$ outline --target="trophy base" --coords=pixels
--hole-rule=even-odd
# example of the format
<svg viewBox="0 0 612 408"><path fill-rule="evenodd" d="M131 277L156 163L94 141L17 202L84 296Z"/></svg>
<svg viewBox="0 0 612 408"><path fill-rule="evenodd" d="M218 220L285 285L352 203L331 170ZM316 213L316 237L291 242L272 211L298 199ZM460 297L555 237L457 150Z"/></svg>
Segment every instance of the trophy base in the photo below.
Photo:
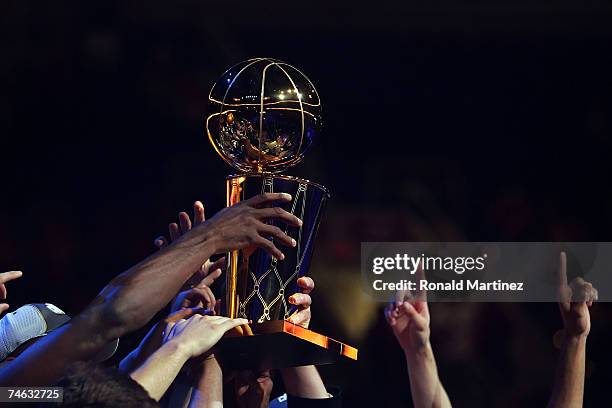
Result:
<svg viewBox="0 0 612 408"><path fill-rule="evenodd" d="M278 320L249 325L253 334L232 337L228 336L223 338L217 345L215 354L223 367L235 370L249 369L256 370L274 369L310 365L319 365L335 363L342 359L357 360L357 349L326 336L282 320Z"/></svg>

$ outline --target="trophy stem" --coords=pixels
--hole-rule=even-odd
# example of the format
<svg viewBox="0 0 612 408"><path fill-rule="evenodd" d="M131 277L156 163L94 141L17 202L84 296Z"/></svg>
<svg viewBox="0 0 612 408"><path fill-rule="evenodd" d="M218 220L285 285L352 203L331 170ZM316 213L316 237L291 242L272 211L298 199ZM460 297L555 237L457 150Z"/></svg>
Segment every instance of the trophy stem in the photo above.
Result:
<svg viewBox="0 0 612 408"><path fill-rule="evenodd" d="M249 247L229 252L227 256L227 263L225 315L231 318L243 317L258 323L273 320L285 320L296 310L288 301L289 296L298 291L297 280L308 272L316 234L329 193L325 187L299 178L267 173L248 173L227 177L227 205L230 206L262 193L282 192L291 194L292 198L291 202L281 204L284 209L301 219L303 223L301 227L292 227L282 223L274 223L297 242L294 248L282 247L285 259L281 261L254 247Z"/></svg>

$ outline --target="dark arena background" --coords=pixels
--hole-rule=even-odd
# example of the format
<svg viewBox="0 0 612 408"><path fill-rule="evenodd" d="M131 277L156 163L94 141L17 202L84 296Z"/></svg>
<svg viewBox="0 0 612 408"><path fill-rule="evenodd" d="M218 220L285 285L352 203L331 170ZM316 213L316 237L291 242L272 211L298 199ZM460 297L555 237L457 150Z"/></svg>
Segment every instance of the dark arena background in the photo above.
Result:
<svg viewBox="0 0 612 408"><path fill-rule="evenodd" d="M333 193L317 240L311 273L316 282L312 328L360 347L360 360L321 368L325 382L343 386L346 406L412 406L403 354L382 316L383 305L371 302L362 292L359 265L360 241L611 241L612 59L612 5L607 2L493 0L486 2L421 1L411 2L250 2L168 1L40 2L21 0L1 2L0 16L0 270L23 269L25 277L8 285L10 309L25 303L50 301L74 316L115 276L155 250L153 241L182 210L189 210L194 200L203 200L209 217L225 205L225 177L234 171L215 154L203 127L209 89L222 72L235 63L256 56L275 57L300 67L314 81L323 102L325 129L302 164L286 172L328 185ZM555 303L431 304L432 339L441 378L456 407L543 407L550 395L558 354L551 337L562 325ZM592 327L587 349L585 407L605 406L608 398L612 307L603 303L592 307ZM114 364L138 343L146 328L122 340Z"/></svg>

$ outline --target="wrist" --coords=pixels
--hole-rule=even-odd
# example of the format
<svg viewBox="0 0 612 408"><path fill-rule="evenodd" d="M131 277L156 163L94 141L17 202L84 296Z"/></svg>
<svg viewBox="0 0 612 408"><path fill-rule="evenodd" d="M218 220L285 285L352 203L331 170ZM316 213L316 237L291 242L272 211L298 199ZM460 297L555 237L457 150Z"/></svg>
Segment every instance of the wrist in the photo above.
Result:
<svg viewBox="0 0 612 408"><path fill-rule="evenodd" d="M217 238L217 234L213 232L212 224L210 222L206 222L201 224L200 223L201 233L199 236L199 244L209 253L209 257L220 252L220 247L219 242Z"/></svg>
<svg viewBox="0 0 612 408"><path fill-rule="evenodd" d="M200 224L183 235L172 244L177 247L187 249L192 253L197 253L200 258L207 259L217 252L217 245L216 241L207 222Z"/></svg>
<svg viewBox="0 0 612 408"><path fill-rule="evenodd" d="M427 358L433 353L430 341L427 339L418 345L408 348L403 349L406 359L411 360Z"/></svg>
<svg viewBox="0 0 612 408"><path fill-rule="evenodd" d="M173 338L163 345L173 355L177 357L182 360L186 361L192 357L192 351L190 347L185 343L179 340L181 338Z"/></svg>
<svg viewBox="0 0 612 408"><path fill-rule="evenodd" d="M569 333L565 332L565 336L564 339L566 343L570 343L574 344L585 342L588 336L588 333Z"/></svg>

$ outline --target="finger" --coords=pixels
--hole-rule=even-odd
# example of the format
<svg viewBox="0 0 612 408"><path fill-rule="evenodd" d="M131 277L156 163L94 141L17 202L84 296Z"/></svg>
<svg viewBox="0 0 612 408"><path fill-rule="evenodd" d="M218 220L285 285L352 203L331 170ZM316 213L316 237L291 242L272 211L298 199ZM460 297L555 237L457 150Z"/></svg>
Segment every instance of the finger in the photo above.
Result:
<svg viewBox="0 0 612 408"><path fill-rule="evenodd" d="M274 202L290 202L292 198L290 194L284 193L265 193L258 195L251 198L242 202L241 204L256 207L269 203Z"/></svg>
<svg viewBox="0 0 612 408"><path fill-rule="evenodd" d="M169 233L171 241L174 241L180 237L180 232L178 224L174 223L170 223L169 226Z"/></svg>
<svg viewBox="0 0 612 408"><path fill-rule="evenodd" d="M19 278L23 275L22 271L7 271L9 272L0 273L0 283L5 283L12 280Z"/></svg>
<svg viewBox="0 0 612 408"><path fill-rule="evenodd" d="M401 303L400 306L395 307L391 312L391 316L395 318L401 317L400 316L400 311Z"/></svg>
<svg viewBox="0 0 612 408"><path fill-rule="evenodd" d="M185 212L180 212L178 216L179 220L180 229L180 233L181 235L187 232L191 229L192 226L191 221L189 215Z"/></svg>
<svg viewBox="0 0 612 408"><path fill-rule="evenodd" d="M411 294L410 291L406 290L399 290L395 292L392 302L396 306L402 303L406 300L411 298Z"/></svg>
<svg viewBox="0 0 612 408"><path fill-rule="evenodd" d="M170 339L174 328L179 321L183 321L185 319L180 319L176 320L168 321L163 331L163 335L164 339Z"/></svg>
<svg viewBox="0 0 612 408"><path fill-rule="evenodd" d="M194 204L194 208L193 221L194 225L198 225L203 222L205 221L205 212L204 207L201 201L196 201Z"/></svg>
<svg viewBox="0 0 612 408"><path fill-rule="evenodd" d="M285 257L283 253L269 240L260 236L254 240L254 245L262 249L268 253L272 256L282 261Z"/></svg>
<svg viewBox="0 0 612 408"><path fill-rule="evenodd" d="M162 249L164 247L168 244L167 240L165 236L160 236L156 238L155 237L154 244L158 249Z"/></svg>
<svg viewBox="0 0 612 408"><path fill-rule="evenodd" d="M559 259L558 278L558 284L559 288L563 288L567 286L568 283L567 278L567 274L566 270L567 266L567 259L566 254L563 250L562 252L561 250Z"/></svg>
<svg viewBox="0 0 612 408"><path fill-rule="evenodd" d="M385 317L387 321L390 326L394 326L396 323L396 318L392 316L392 310L394 309L392 305L389 305L385 308L384 313Z"/></svg>
<svg viewBox="0 0 612 408"><path fill-rule="evenodd" d="M401 306L400 308L400 312L402 312L420 328L424 328L425 324L425 322L422 316L420 316L416 309L408 302L404 302Z"/></svg>
<svg viewBox="0 0 612 408"><path fill-rule="evenodd" d="M415 291L415 296L416 300L422 301L426 301L427 299L427 293L425 289L420 289L421 285L421 283L420 282L425 280L425 273L422 264L419 264L419 265L416 272L417 284L416 282L417 288Z"/></svg>
<svg viewBox="0 0 612 408"><path fill-rule="evenodd" d="M291 315L288 320L290 322L297 325L301 325L310 321L312 314L311 316L311 311L308 307L308 309L304 309L296 312Z"/></svg>
<svg viewBox="0 0 612 408"><path fill-rule="evenodd" d="M216 298L213 293L209 286L207 286L203 288L198 288L198 290L204 290L206 293L206 300L204 303L204 307L209 310L214 310L216 303Z"/></svg>
<svg viewBox="0 0 612 408"><path fill-rule="evenodd" d="M588 282L584 281L581 277L576 277L578 278L573 279L569 285L569 287L571 294L571 298L567 299L573 303L579 303L586 302L589 295L590 290L592 289L592 285Z"/></svg>
<svg viewBox="0 0 612 408"><path fill-rule="evenodd" d="M186 319L194 314L196 309L192 308L183 308L169 315L164 321L167 323L174 323L180 320Z"/></svg>
<svg viewBox="0 0 612 408"><path fill-rule="evenodd" d="M211 316L211 317L215 316L215 311L211 309L201 308L192 308L194 314L196 314L204 316Z"/></svg>
<svg viewBox="0 0 612 408"><path fill-rule="evenodd" d="M187 300L194 306L201 302L202 306L206 307L208 309L214 309L216 299L210 288L206 286L202 287L196 287L191 289L187 294L185 298Z"/></svg>
<svg viewBox="0 0 612 408"><path fill-rule="evenodd" d="M9 305L5 303L0 303L0 313L2 313L9 309Z"/></svg>
<svg viewBox="0 0 612 408"><path fill-rule="evenodd" d="M248 324L248 319L238 318L236 319L229 319L219 324L218 328L224 331L222 332L226 332L238 326Z"/></svg>
<svg viewBox="0 0 612 408"><path fill-rule="evenodd" d="M310 306L312 302L311 296L307 294L296 293L298 294L296 294L291 295L288 299L289 303L306 308Z"/></svg>
<svg viewBox="0 0 612 408"><path fill-rule="evenodd" d="M298 227L302 226L302 221L298 217L279 207L273 207L269 208L262 208L255 211L255 216L260 219L277 219L282 221L288 224L288 225Z"/></svg>
<svg viewBox="0 0 612 408"><path fill-rule="evenodd" d="M591 285L593 284L588 283L588 284L585 296L586 301L589 307L592 306L593 301L595 301L597 296L597 290Z"/></svg>
<svg viewBox="0 0 612 408"><path fill-rule="evenodd" d="M268 237L274 238L281 242L284 246L295 247L296 243L294 239L290 237L278 227L260 222L258 222L257 229L259 233Z"/></svg>
<svg viewBox="0 0 612 408"><path fill-rule="evenodd" d="M211 286L215 281L217 279L222 275L222 270L220 269L215 269L206 276L200 283L197 287L206 286Z"/></svg>
<svg viewBox="0 0 612 408"><path fill-rule="evenodd" d="M218 323L220 324L228 320L230 320L230 318L222 316L212 315L213 316L208 316L207 319L209 321L212 323Z"/></svg>
<svg viewBox="0 0 612 408"><path fill-rule="evenodd" d="M314 280L312 278L305 276L301 277L297 280L297 285L302 289L302 293L307 294L308 294L314 290L315 284Z"/></svg>
<svg viewBox="0 0 612 408"><path fill-rule="evenodd" d="M224 270L226 266L226 260L225 256L224 256L213 262L208 261L208 264L206 264L202 266L206 266L206 270L204 272L207 274L218 269Z"/></svg>

